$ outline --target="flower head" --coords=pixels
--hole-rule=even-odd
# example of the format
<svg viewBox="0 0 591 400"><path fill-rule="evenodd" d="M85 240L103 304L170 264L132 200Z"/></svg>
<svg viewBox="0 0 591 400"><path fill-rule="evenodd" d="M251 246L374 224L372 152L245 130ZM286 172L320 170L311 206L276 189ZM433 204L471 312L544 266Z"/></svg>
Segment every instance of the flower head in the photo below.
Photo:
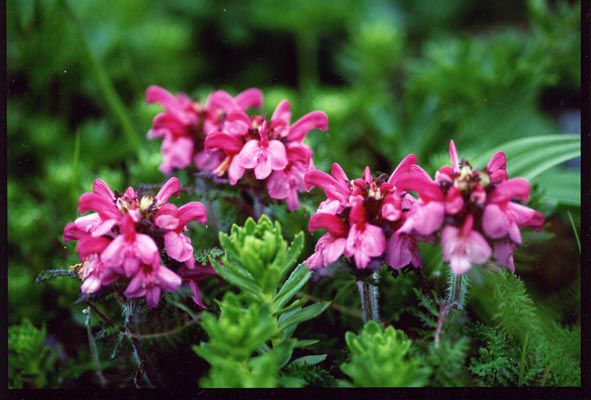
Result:
<svg viewBox="0 0 591 400"><path fill-rule="evenodd" d="M84 280L81 289L84 293L93 293L121 278L130 278L130 283L124 294L128 297L145 297L151 308L158 305L161 291L175 291L181 286L181 278L176 273L161 264L161 255L165 255L168 260L178 268L194 269L193 247L189 238L184 235L191 220L206 223L206 210L202 204L194 201L178 207L168 202L170 197L180 192L180 182L174 177L168 180L156 195L139 193L130 187L121 195L115 195L104 181L98 179L94 182L93 192L82 194L78 207L79 212L94 211L93 213L80 217L65 227L63 236L66 241L77 240L77 251L83 263L78 275Z"/></svg>
<svg viewBox="0 0 591 400"><path fill-rule="evenodd" d="M541 230L545 219L542 214L522 204L528 201L530 192L529 182L523 178L508 179L505 153L499 152L493 155L485 168L481 170L474 169L468 161L459 158L453 139L449 147L451 166L444 166L438 170L433 181L427 176L413 178L404 176L399 183L402 188L419 193L419 198L410 208L407 219L399 232L424 235L432 235L441 229L441 238L444 260L449 262L453 273L460 274L466 272L472 265L485 263L492 253L499 265L514 271L513 253L517 245L521 243L520 228L527 227Z"/></svg>
<svg viewBox="0 0 591 400"><path fill-rule="evenodd" d="M317 243L314 254L305 261L310 269L324 267L334 262L342 255L352 258L357 268L366 269L373 260L382 260L395 269L410 264L421 266L415 237L408 234L399 234L398 231L406 219L406 212L415 200L399 187L399 180L403 177L426 176L425 172L418 166L414 155L409 155L404 159L390 176L384 175L373 177L369 168L365 169L362 178L350 180L340 166L334 162L330 175L317 169L306 173L304 181L307 188L318 187L323 190L327 198L310 219L309 230L327 229L327 233Z"/></svg>
<svg viewBox="0 0 591 400"><path fill-rule="evenodd" d="M162 147L163 161L159 168L163 173L168 174L177 169L187 168L192 164L205 171L214 171L224 160L224 155L222 151L203 152L203 142L207 135L218 132L225 132L232 135L239 136L245 133L249 125L249 119L245 111L249 108L262 106L262 94L260 90L255 88L247 89L233 98L227 93L223 91L212 92L204 104L190 99L186 94L182 93L175 96L159 86L150 86L146 92L146 100L148 104L159 103L164 107L164 111L155 117L151 128L148 133L148 138L152 139L159 138L163 139Z"/></svg>

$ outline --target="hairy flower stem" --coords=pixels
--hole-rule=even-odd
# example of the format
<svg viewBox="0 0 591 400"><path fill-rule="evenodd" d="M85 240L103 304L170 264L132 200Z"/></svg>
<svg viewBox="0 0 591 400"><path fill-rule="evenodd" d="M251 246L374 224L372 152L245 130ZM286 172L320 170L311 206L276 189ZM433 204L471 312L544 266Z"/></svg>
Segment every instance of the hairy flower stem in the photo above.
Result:
<svg viewBox="0 0 591 400"><path fill-rule="evenodd" d="M90 350L93 360L95 367L96 373L99 380L101 386L104 387L107 385L107 381L103 374L99 356L95 340L90 326L91 314L91 308L90 307L83 309L83 313L86 315L85 323L89 342Z"/></svg>
<svg viewBox="0 0 591 400"><path fill-rule="evenodd" d="M457 275L450 272L450 278L449 276L447 291L445 299L441 302L434 340L435 348L439 348L441 331L446 317L453 309L455 307L459 309L463 309L468 281L464 275Z"/></svg>
<svg viewBox="0 0 591 400"><path fill-rule="evenodd" d="M153 379L149 377L150 371L149 364L145 359L141 350L141 345L138 339L134 337L132 332L129 329L132 319L134 310L134 305L132 299L125 300L115 291L115 295L122 309L124 317L124 334L129 340L133 350L134 361L138 364L138 374L140 372L149 388L154 388ZM137 372L134 380L137 386L139 387L137 383Z"/></svg>
<svg viewBox="0 0 591 400"><path fill-rule="evenodd" d="M362 308L362 314L363 322L365 323L371 320L378 321L379 323L379 313L378 298L379 294L377 285L361 280L357 280L356 283L359 291ZM372 281L377 284L379 277L378 270L372 274Z"/></svg>

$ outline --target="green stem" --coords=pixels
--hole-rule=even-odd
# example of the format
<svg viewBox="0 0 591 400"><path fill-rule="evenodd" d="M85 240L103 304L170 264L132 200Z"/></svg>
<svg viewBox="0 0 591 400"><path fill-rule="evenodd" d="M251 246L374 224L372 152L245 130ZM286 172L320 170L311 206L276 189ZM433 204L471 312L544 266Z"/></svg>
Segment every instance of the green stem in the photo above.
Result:
<svg viewBox="0 0 591 400"><path fill-rule="evenodd" d="M92 308L88 307L83 310L83 312L86 316L85 323L89 342L90 350L93 360L95 367L96 373L99 380L101 386L104 387L107 385L107 381L103 374L99 356L95 340L90 326L91 314L91 309Z"/></svg>
<svg viewBox="0 0 591 400"><path fill-rule="evenodd" d="M378 321L379 323L379 310L378 299L379 293L378 288L375 284L379 279L379 272L377 271L372 274L372 284L364 280L357 280L356 283L359 291L362 309L362 314L363 322L365 323L371 320Z"/></svg>
<svg viewBox="0 0 591 400"><path fill-rule="evenodd" d="M467 290L468 280L465 275L457 275L451 272L449 277L447 291L445 299L441 302L439 314L434 338L435 348L439 347L441 333L446 316L453 310L453 308L463 309Z"/></svg>
<svg viewBox="0 0 591 400"><path fill-rule="evenodd" d="M106 70L93 53L91 49L82 24L80 20L66 0L61 0L62 5L76 26L83 45L86 56L95 75L95 77L102 92L106 103L110 110L118 120L124 134L135 152L139 152L141 147L141 143L138 135L128 114L124 104L115 89L113 83L109 77Z"/></svg>

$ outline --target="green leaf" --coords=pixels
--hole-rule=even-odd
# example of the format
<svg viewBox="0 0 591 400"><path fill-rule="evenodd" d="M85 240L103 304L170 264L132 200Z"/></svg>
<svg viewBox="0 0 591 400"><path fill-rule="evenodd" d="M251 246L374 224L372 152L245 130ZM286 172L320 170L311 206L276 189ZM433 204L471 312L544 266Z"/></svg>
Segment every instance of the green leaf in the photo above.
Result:
<svg viewBox="0 0 591 400"><path fill-rule="evenodd" d="M308 365L310 366L318 364L325 360L327 358L327 354L322 354L320 355L311 355L305 356L298 358L292 362L292 364L297 365Z"/></svg>
<svg viewBox="0 0 591 400"><path fill-rule="evenodd" d="M295 310L291 313L282 315L279 319L279 329L282 330L290 326L290 325L299 324L303 322L314 318L319 315L329 306L331 302L321 302L306 307L299 310ZM280 318L286 316L285 318Z"/></svg>
<svg viewBox="0 0 591 400"><path fill-rule="evenodd" d="M289 302L294 295L304 286L309 279L311 275L311 273L305 265L301 264L293 271L289 277L285 282L277 294L273 297L273 301L275 305L279 309Z"/></svg>
<svg viewBox="0 0 591 400"><path fill-rule="evenodd" d="M507 170L510 176L515 177L520 176L525 178L531 180L540 174L568 160L580 157L580 135L568 134L570 135L555 135L539 136L520 139L507 142L485 152L474 160L474 165L478 167L485 166L489 158L498 151L503 151L507 157Z"/></svg>
<svg viewBox="0 0 591 400"><path fill-rule="evenodd" d="M302 232L297 233L294 238L294 239L288 249L284 267L282 274L284 274L294 265L298 258L303 248L304 244L304 236Z"/></svg>
<svg viewBox="0 0 591 400"><path fill-rule="evenodd" d="M245 291L250 293L256 296L260 293L260 289L253 280L243 277L232 271L224 265L219 263L212 259L210 259L211 264L215 271L225 280L240 288Z"/></svg>

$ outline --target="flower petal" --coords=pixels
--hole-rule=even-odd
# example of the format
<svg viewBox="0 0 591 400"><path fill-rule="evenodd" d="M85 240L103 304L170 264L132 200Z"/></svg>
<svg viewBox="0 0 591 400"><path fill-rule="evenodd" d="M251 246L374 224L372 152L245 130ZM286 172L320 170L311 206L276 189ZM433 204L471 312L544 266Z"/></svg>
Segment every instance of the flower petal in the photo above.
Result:
<svg viewBox="0 0 591 400"><path fill-rule="evenodd" d="M164 290L170 292L177 290L181 286L182 280L180 276L179 276L171 270L161 264L157 269L155 275L155 281L158 286Z"/></svg>
<svg viewBox="0 0 591 400"><path fill-rule="evenodd" d="M497 185L489 196L490 201L496 203L509 201L514 198L518 198L525 202L528 202L530 191L530 185L528 180L524 178L513 178L502 182Z"/></svg>
<svg viewBox="0 0 591 400"><path fill-rule="evenodd" d="M183 262L189 259L193 256L193 248L190 239L183 235L172 231L168 232L164 235L164 242L166 251L168 256L178 261Z"/></svg>
<svg viewBox="0 0 591 400"><path fill-rule="evenodd" d="M324 112L320 111L314 111L307 114L302 117L291 126L288 134L287 139L291 141L302 141L306 136L309 131L313 129L317 129L325 132L328 128L328 117Z"/></svg>
<svg viewBox="0 0 591 400"><path fill-rule="evenodd" d="M325 213L316 213L311 216L309 222L308 228L311 233L319 229L326 229L335 237L342 237L346 235L348 231L348 229L344 222L340 220L337 216L331 214Z"/></svg>
<svg viewBox="0 0 591 400"><path fill-rule="evenodd" d="M234 99L236 103L241 109L246 110L250 108L261 108L263 101L263 94L261 90L257 88L250 88L243 91L237 95Z"/></svg>
<svg viewBox="0 0 591 400"><path fill-rule="evenodd" d="M242 148L243 143L240 139L235 136L225 133L221 132L217 132L207 136L204 142L204 147L206 150L217 149L221 149L231 154L239 153Z"/></svg>
<svg viewBox="0 0 591 400"><path fill-rule="evenodd" d="M112 201L115 201L115 196L111 189L109 187L104 181L100 179L96 179L93 184L93 192L100 196Z"/></svg>
<svg viewBox="0 0 591 400"><path fill-rule="evenodd" d="M207 220L207 212L205 206L201 203L196 201L192 201L180 207L178 211L179 221L181 225L185 225L188 221L197 221L203 224L205 224Z"/></svg>
<svg viewBox="0 0 591 400"><path fill-rule="evenodd" d="M253 139L248 141L242 148L237 157L240 166L246 169L252 169L257 165L258 161L258 156L261 149L258 140Z"/></svg>
<svg viewBox="0 0 591 400"><path fill-rule="evenodd" d="M180 190L180 183L177 177L171 177L162 187L155 197L161 205L167 202L171 196L177 194Z"/></svg>
<svg viewBox="0 0 591 400"><path fill-rule="evenodd" d="M495 204L490 204L485 207L482 219L482 226L485 234L492 239L498 239L504 237L508 234L510 228L511 222L508 217L508 216L500 207Z"/></svg>
<svg viewBox="0 0 591 400"><path fill-rule="evenodd" d="M291 109L290 104L288 100L282 100L277 106L274 111L271 117L270 121L272 122L280 121L287 126L290 124L291 116Z"/></svg>
<svg viewBox="0 0 591 400"><path fill-rule="evenodd" d="M276 140L271 140L268 144L267 151L270 163L271 168L274 170L283 170L287 166L288 162L286 151L284 144L280 141Z"/></svg>

